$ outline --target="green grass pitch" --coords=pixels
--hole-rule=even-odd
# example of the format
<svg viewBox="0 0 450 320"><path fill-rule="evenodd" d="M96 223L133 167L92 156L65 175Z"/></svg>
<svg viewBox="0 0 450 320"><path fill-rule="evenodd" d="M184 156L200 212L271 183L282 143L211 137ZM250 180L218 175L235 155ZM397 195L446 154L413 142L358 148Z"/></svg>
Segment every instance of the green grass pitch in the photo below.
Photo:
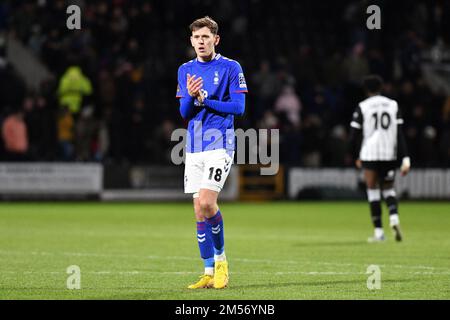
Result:
<svg viewBox="0 0 450 320"><path fill-rule="evenodd" d="M387 226L386 207L383 214L388 240L381 244L369 244L365 241L372 232L367 204L363 202L274 202L270 203L224 203L221 207L223 213L227 255L230 266L230 283L228 288L222 290L206 289L190 291L186 287L204 271L197 246L192 206L185 203L0 203L0 299L156 299L160 300L241 299L450 299L450 203L426 202L400 202L400 214L405 241L396 244ZM81 290L67 290L67 268L72 265L80 266L81 273ZM378 265L381 271L381 290L367 289L367 266Z"/></svg>

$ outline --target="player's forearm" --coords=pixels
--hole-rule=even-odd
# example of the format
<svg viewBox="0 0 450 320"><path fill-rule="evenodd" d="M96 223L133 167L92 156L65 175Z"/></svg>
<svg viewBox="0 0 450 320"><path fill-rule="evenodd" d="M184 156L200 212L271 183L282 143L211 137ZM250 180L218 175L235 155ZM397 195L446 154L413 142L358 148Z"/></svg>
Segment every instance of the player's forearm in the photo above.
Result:
<svg viewBox="0 0 450 320"><path fill-rule="evenodd" d="M204 105L216 111L223 113L225 113L237 115L241 115L244 113L245 109L245 95L243 94L240 94L236 95L232 95L232 100L227 102L207 99L204 100Z"/></svg>
<svg viewBox="0 0 450 320"><path fill-rule="evenodd" d="M358 159L361 147L362 141L362 132L360 129L352 128L351 127L350 136L350 141L351 153L353 157L353 159Z"/></svg>
<svg viewBox="0 0 450 320"><path fill-rule="evenodd" d="M185 119L190 119L193 117L195 106L194 104L195 98L194 98L190 96L186 96L188 97L184 97L180 98L180 112L181 116Z"/></svg>

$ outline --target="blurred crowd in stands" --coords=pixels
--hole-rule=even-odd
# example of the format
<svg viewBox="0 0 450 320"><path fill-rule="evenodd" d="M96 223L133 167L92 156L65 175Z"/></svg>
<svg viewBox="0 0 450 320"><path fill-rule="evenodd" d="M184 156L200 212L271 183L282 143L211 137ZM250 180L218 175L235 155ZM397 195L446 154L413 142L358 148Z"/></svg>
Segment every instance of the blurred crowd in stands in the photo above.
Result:
<svg viewBox="0 0 450 320"><path fill-rule="evenodd" d="M385 78L384 94L399 101L405 120L404 128L413 164L418 167L448 167L450 163L450 93L432 86L423 73L423 63L440 64L449 80L450 61L435 56L429 62L426 57L429 52L446 53L450 47L450 1L289 1L278 2L258 0L226 1L200 0L178 1L156 1L95 0L89 1L9 0L0 2L0 121L2 132L0 161L100 161L108 163L170 164L170 151L175 142L170 141L171 131L186 125L178 111L178 102L175 98L178 66L195 56L189 42L188 25L196 18L207 15L218 21L222 40L217 50L222 55L238 60L243 67L249 89L245 116L236 119L236 128L280 129L281 162L288 165L315 167L332 167L353 166L348 144L349 125L354 108L365 97L360 85L362 77L373 72ZM31 88L8 58L8 40L13 37L42 62L51 73L37 88ZM382 9L382 30L368 30L366 26L366 6L378 3ZM81 30L67 30L66 25L68 4L79 4L82 13Z"/></svg>

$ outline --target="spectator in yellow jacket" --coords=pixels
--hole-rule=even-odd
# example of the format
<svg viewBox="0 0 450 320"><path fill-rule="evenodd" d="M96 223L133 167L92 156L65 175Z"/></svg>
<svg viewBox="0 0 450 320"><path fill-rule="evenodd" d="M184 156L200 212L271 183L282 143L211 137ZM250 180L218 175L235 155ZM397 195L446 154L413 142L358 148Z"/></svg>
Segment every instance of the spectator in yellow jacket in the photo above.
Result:
<svg viewBox="0 0 450 320"><path fill-rule="evenodd" d="M81 68L77 66L70 66L63 75L60 80L58 89L59 103L61 107L67 107L72 114L76 115L79 113L82 106L84 96L92 95L92 87L91 82L82 72Z"/></svg>

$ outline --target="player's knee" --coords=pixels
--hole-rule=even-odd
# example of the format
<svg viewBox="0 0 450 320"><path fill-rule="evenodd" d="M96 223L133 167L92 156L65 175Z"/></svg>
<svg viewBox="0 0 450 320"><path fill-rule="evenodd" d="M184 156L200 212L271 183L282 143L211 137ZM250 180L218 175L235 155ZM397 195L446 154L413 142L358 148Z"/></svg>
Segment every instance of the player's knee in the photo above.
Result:
<svg viewBox="0 0 450 320"><path fill-rule="evenodd" d="M200 209L204 216L208 217L214 214L215 208L216 207L215 202L209 199L200 199Z"/></svg>
<svg viewBox="0 0 450 320"><path fill-rule="evenodd" d="M396 197L396 193L394 188L390 187L392 188L386 189L383 190L383 195L384 199L386 199L390 197Z"/></svg>
<svg viewBox="0 0 450 320"><path fill-rule="evenodd" d="M369 202L374 202L379 201L381 200L380 189L367 189L367 198Z"/></svg>

